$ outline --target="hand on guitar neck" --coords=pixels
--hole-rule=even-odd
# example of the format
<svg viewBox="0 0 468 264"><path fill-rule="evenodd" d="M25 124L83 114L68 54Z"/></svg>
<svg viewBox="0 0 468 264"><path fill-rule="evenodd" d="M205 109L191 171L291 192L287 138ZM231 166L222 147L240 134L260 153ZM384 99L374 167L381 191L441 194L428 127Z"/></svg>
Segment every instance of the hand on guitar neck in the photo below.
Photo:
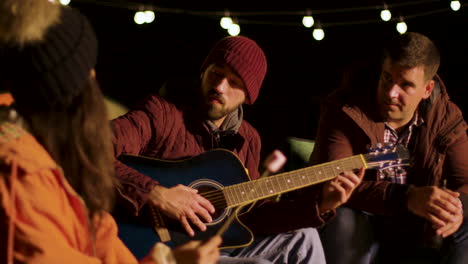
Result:
<svg viewBox="0 0 468 264"><path fill-rule="evenodd" d="M325 213L338 207L346 202L347 202L353 191L359 184L362 180L365 171L362 167L357 174L351 171L346 171L339 175L334 179L329 181L323 186L322 193L321 201L319 205L321 213Z"/></svg>
<svg viewBox="0 0 468 264"><path fill-rule="evenodd" d="M194 236L195 232L192 227L191 224L197 227L202 231L206 231L206 223L212 222L212 218L210 214L214 214L215 210L214 206L205 198L198 194L198 190L180 184L173 187L168 188L158 185L154 188L150 194L151 202L167 216L174 219L179 220L185 230L190 236Z"/></svg>

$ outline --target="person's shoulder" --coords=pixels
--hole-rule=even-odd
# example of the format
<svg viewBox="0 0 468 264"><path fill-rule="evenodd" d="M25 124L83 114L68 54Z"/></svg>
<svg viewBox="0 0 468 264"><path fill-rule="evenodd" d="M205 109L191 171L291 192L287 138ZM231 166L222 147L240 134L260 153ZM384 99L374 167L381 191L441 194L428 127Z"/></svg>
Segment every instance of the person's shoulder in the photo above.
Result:
<svg viewBox="0 0 468 264"><path fill-rule="evenodd" d="M155 114L168 113L176 110L177 109L176 105L157 93L152 93L147 95L133 105L126 114L129 114L134 111L143 111L149 114Z"/></svg>
<svg viewBox="0 0 468 264"><path fill-rule="evenodd" d="M240 134L245 137L254 138L259 138L259 134L258 132L248 121L244 120L243 120L240 127L239 128L239 134Z"/></svg>
<svg viewBox="0 0 468 264"><path fill-rule="evenodd" d="M16 124L8 122L1 122L0 127L0 161L5 165L10 167L13 162L16 162L17 166L28 173L33 173L42 169L48 168L51 169L57 168L57 165L46 150L44 148L31 134Z"/></svg>

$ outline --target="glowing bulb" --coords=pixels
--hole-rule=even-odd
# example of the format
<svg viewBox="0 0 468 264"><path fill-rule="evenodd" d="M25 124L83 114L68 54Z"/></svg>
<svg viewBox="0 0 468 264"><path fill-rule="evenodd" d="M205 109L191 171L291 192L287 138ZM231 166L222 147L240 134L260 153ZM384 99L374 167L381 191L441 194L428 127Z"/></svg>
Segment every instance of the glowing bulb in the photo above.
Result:
<svg viewBox="0 0 468 264"><path fill-rule="evenodd" d="M302 22L305 27L309 28L313 26L314 24L314 20L312 16L304 16Z"/></svg>
<svg viewBox="0 0 468 264"><path fill-rule="evenodd" d="M135 23L140 25L144 23L145 23L146 19L146 16L144 12L140 11L139 11L135 13L134 19Z"/></svg>
<svg viewBox="0 0 468 264"><path fill-rule="evenodd" d="M63 5L69 5L71 1L72 0L60 0L60 3Z"/></svg>
<svg viewBox="0 0 468 264"><path fill-rule="evenodd" d="M451 7L453 11L457 11L459 10L461 6L460 1L456 0L452 1L451 0L450 7Z"/></svg>
<svg viewBox="0 0 468 264"><path fill-rule="evenodd" d="M228 32L231 36L237 36L240 32L240 26L237 24L233 24L229 27Z"/></svg>
<svg viewBox="0 0 468 264"><path fill-rule="evenodd" d="M313 35L314 39L318 40L319 41L323 39L324 37L324 33L323 29L319 28L317 28L313 30Z"/></svg>
<svg viewBox="0 0 468 264"><path fill-rule="evenodd" d="M229 17L222 17L220 21L220 24L223 29L229 29L233 23L232 19Z"/></svg>
<svg viewBox="0 0 468 264"><path fill-rule="evenodd" d="M387 9L383 10L382 10L380 14L382 20L385 21L389 21L391 18L391 12Z"/></svg>
<svg viewBox="0 0 468 264"><path fill-rule="evenodd" d="M404 34L407 30L407 26L405 22L402 21L402 22L397 23L396 30L397 28L397 30L400 34Z"/></svg>
<svg viewBox="0 0 468 264"><path fill-rule="evenodd" d="M149 10L144 12L145 17L145 21L146 23L150 23L154 21L155 17L155 15L153 11Z"/></svg>

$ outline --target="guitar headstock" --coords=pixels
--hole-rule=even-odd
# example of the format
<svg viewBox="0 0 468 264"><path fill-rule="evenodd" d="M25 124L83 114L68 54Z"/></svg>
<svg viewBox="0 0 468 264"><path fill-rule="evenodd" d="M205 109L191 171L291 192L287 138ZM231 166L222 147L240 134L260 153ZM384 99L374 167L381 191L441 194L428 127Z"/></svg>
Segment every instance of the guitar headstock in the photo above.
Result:
<svg viewBox="0 0 468 264"><path fill-rule="evenodd" d="M378 148L370 149L368 153L364 155L366 161L369 168L374 168L381 169L393 167L402 167L410 165L410 157L409 152L407 148L401 145L390 145L382 148Z"/></svg>

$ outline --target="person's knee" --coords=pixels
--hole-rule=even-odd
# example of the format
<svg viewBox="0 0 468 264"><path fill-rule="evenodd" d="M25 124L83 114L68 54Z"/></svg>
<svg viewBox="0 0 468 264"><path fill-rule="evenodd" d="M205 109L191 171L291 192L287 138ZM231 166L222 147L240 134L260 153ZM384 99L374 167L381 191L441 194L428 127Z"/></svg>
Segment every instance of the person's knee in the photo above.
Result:
<svg viewBox="0 0 468 264"><path fill-rule="evenodd" d="M343 240L353 239L357 236L371 232L371 226L369 220L369 216L364 213L344 206L338 208L336 212L336 216L322 228L320 233L321 237L330 236L334 239L338 234Z"/></svg>
<svg viewBox="0 0 468 264"><path fill-rule="evenodd" d="M321 248L321 242L317 229L313 228L301 228L303 229L299 229L292 231L288 232L292 234L294 238L292 239L297 243L295 244L299 244L303 247L314 247L314 245L320 245Z"/></svg>
<svg viewBox="0 0 468 264"><path fill-rule="evenodd" d="M462 223L455 233L450 237L448 238L452 238L449 240L453 240L453 243L463 243L467 241L468 241L468 217L465 216Z"/></svg>
<svg viewBox="0 0 468 264"><path fill-rule="evenodd" d="M288 257L290 263L325 263L325 258L322 245L317 229L313 228L304 228L288 232L294 234L291 240L295 242L289 246L292 246L288 251L295 254L290 254L289 259Z"/></svg>
<svg viewBox="0 0 468 264"><path fill-rule="evenodd" d="M237 258L222 256L217 263L218 264L240 264L238 263L247 264L271 264L274 263L270 261L265 259L259 258Z"/></svg>

